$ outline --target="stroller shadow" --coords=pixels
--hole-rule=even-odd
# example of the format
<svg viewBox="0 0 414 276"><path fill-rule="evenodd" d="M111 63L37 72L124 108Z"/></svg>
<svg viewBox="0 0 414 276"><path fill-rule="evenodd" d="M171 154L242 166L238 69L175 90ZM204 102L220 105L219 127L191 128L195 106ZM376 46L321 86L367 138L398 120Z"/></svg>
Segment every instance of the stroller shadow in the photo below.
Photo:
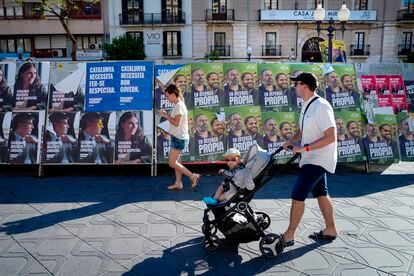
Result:
<svg viewBox="0 0 414 276"><path fill-rule="evenodd" d="M252 275L270 270L276 266L284 264L302 256L324 244L318 242L291 249L283 253L275 259L269 259L262 256L257 256L260 252L253 252L240 248L236 245L230 243L226 240L221 239L222 244L216 251L208 251L204 249L201 236L178 244L170 248L165 249L160 257L145 257L128 272L123 275L180 275L183 273L187 275L205 275L209 274L220 275ZM165 267L162 271L156 268Z"/></svg>

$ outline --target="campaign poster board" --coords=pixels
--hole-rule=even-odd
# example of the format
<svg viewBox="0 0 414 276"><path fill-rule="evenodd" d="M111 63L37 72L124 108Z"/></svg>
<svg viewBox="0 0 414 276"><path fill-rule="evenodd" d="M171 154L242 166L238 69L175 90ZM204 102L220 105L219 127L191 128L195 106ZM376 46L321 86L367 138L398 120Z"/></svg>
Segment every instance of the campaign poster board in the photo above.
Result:
<svg viewBox="0 0 414 276"><path fill-rule="evenodd" d="M4 138L7 142L7 158L6 163L13 164L40 164L40 152L42 137L41 135L44 123L45 115L45 111L33 111L29 112L25 111L13 111L10 118L3 119L3 131L4 127L9 129L9 133ZM9 126L6 125L10 122Z"/></svg>
<svg viewBox="0 0 414 276"><path fill-rule="evenodd" d="M0 112L8 112L12 111L13 107L13 99L14 91L13 87L14 87L16 67L16 63L12 62L0 62Z"/></svg>
<svg viewBox="0 0 414 276"><path fill-rule="evenodd" d="M354 111L335 111L335 119L337 130L337 139L338 161L340 163L361 162L366 160L364 151L363 136L364 120L360 112Z"/></svg>
<svg viewBox="0 0 414 276"><path fill-rule="evenodd" d="M129 62L113 62L87 63L86 72L86 93L85 110L94 112L132 110L151 110L153 106L152 94L153 88L153 63L145 61Z"/></svg>
<svg viewBox="0 0 414 276"><path fill-rule="evenodd" d="M86 63L78 62L51 62L50 83L48 107L48 112L75 112L84 110L86 71Z"/></svg>
<svg viewBox="0 0 414 276"><path fill-rule="evenodd" d="M414 161L414 113L402 112L397 115L398 131L398 137L400 153L402 161Z"/></svg>
<svg viewBox="0 0 414 276"><path fill-rule="evenodd" d="M261 63L257 65L259 81L258 90L261 109L267 111L282 112L286 112L291 110L290 105L290 99L289 95L290 89L290 69L289 65L285 64L265 63Z"/></svg>
<svg viewBox="0 0 414 276"><path fill-rule="evenodd" d="M162 109L169 110L173 108L173 104L167 100L164 91L168 83L164 83L157 78L159 78L163 75L173 72L184 66L185 65L156 65L154 70L155 74L154 85L154 110L158 110Z"/></svg>
<svg viewBox="0 0 414 276"><path fill-rule="evenodd" d="M16 75L15 79L12 104L13 104L13 110L19 111L46 110L47 104L50 71L50 62L38 62L26 61L25 63L16 63Z"/></svg>

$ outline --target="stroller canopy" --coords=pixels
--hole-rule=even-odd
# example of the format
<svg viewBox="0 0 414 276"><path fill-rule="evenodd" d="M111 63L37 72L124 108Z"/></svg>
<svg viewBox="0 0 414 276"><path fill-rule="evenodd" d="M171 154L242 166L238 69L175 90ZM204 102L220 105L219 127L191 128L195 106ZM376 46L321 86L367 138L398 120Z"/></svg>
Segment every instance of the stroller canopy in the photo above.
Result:
<svg viewBox="0 0 414 276"><path fill-rule="evenodd" d="M259 175L263 169L265 169L266 165L267 165L271 158L271 154L266 151L256 144L255 144L250 147L250 148L246 156L245 161L245 167L249 169L250 169L253 179Z"/></svg>

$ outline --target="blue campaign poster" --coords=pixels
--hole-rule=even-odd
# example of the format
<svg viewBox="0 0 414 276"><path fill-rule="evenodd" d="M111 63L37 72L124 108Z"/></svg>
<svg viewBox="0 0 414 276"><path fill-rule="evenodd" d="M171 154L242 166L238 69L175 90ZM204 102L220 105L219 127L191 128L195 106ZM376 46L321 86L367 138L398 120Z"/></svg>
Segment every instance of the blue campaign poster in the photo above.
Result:
<svg viewBox="0 0 414 276"><path fill-rule="evenodd" d="M157 77L163 74L172 70L177 69L183 66L184 65L156 65L155 68L155 77Z"/></svg>
<svg viewBox="0 0 414 276"><path fill-rule="evenodd" d="M87 63L86 86L86 98L85 111L110 111L133 110L152 110L153 67L153 62L114 62L92 63Z"/></svg>

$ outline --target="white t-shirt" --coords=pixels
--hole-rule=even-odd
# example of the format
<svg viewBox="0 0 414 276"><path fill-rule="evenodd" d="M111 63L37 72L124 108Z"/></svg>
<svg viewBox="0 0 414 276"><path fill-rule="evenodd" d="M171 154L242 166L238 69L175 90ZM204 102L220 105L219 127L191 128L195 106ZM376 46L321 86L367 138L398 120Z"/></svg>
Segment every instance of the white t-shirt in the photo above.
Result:
<svg viewBox="0 0 414 276"><path fill-rule="evenodd" d="M302 127L302 118L306 108L315 96L313 96L306 101L305 101L301 110L299 122L302 133L301 145L310 144L323 137L324 137L324 131L331 127L334 127L335 138L335 142L321 148L301 153L301 159L299 165L301 167L306 164L318 165L324 168L331 173L335 172L337 161L337 149L336 126L333 109L328 101L320 97L320 98L313 101L306 112L303 124L303 130Z"/></svg>
<svg viewBox="0 0 414 276"><path fill-rule="evenodd" d="M174 126L174 125L170 123L169 133L176 137L176 138L183 139L189 139L188 128L188 118L187 109L183 101L179 100L174 106L170 116L174 118L177 115L182 115L181 120L178 126Z"/></svg>

